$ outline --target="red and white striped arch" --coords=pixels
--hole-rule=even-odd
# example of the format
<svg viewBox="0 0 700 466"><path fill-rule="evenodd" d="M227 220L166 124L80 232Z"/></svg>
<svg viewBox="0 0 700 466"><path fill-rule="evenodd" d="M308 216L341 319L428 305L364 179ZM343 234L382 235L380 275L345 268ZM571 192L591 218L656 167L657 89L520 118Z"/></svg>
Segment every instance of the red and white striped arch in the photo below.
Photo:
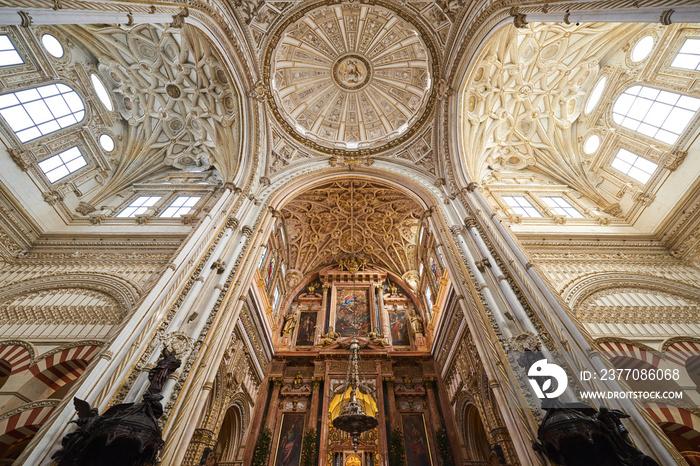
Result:
<svg viewBox="0 0 700 466"><path fill-rule="evenodd" d="M665 354L667 360L685 367L688 360L693 358L689 365L687 368L688 372L700 374L700 358L694 358L694 356L700 356L700 342L688 341L676 341L669 345L665 349L666 353Z"/></svg>
<svg viewBox="0 0 700 466"><path fill-rule="evenodd" d="M665 431L674 433L686 439L697 447L700 446L700 417L697 416L683 409L662 404L656 403L648 403L644 406L656 423Z"/></svg>
<svg viewBox="0 0 700 466"><path fill-rule="evenodd" d="M88 345L69 348L60 352L52 354L41 359L30 367L31 373L49 387L55 390L72 381L78 378L89 364L99 352L101 348L95 345Z"/></svg>
<svg viewBox="0 0 700 466"><path fill-rule="evenodd" d="M48 405L28 409L15 414L10 417L0 421L0 452L4 451L15 442L24 438L29 435L36 433L55 409L55 405Z"/></svg>
<svg viewBox="0 0 700 466"><path fill-rule="evenodd" d="M12 342L2 342L0 345L0 359L10 364L11 370L10 375L26 370L32 362L32 355L26 347Z"/></svg>
<svg viewBox="0 0 700 466"><path fill-rule="evenodd" d="M661 360L659 354L644 348L627 343L616 341L598 341L597 345L602 353L606 355L612 361L616 368L623 368L616 365L622 361L624 365L623 369L646 368L650 365L657 368ZM624 360L616 358L625 358Z"/></svg>

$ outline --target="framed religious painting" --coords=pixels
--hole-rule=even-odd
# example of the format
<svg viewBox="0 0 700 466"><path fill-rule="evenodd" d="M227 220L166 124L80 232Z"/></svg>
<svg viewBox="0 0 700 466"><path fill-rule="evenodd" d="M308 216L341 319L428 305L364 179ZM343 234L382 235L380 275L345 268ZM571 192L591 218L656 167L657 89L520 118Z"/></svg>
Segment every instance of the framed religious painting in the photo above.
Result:
<svg viewBox="0 0 700 466"><path fill-rule="evenodd" d="M397 346L409 346L410 344L406 311L405 309L398 309L394 311L390 309L388 313L389 319L389 325L392 345Z"/></svg>
<svg viewBox="0 0 700 466"><path fill-rule="evenodd" d="M276 449L274 466L299 466L302 446L302 439L304 431L304 426L305 414L301 413L284 413L282 416L282 421Z"/></svg>
<svg viewBox="0 0 700 466"><path fill-rule="evenodd" d="M343 337L348 337L356 335L354 334L367 335L371 330L371 320L369 306L368 289L338 288L336 296L335 317L335 331Z"/></svg>
<svg viewBox="0 0 700 466"><path fill-rule="evenodd" d="M296 344L298 346L313 346L315 334L317 318L317 312L301 311L299 318L299 327L297 335Z"/></svg>
<svg viewBox="0 0 700 466"><path fill-rule="evenodd" d="M401 413L404 436L404 440L406 455L406 466L433 466L430 451L430 447L427 438L427 434L423 413Z"/></svg>

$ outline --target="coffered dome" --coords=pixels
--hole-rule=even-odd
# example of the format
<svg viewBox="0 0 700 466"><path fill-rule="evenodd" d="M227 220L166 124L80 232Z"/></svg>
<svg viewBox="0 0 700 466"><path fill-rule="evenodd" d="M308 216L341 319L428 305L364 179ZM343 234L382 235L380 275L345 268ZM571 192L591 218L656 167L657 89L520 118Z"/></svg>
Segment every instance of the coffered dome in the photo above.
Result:
<svg viewBox="0 0 700 466"><path fill-rule="evenodd" d="M300 19L282 26L283 31L271 57L270 85L274 101L274 110L280 122L298 138L305 140L317 148L347 150L376 149L407 134L425 110L431 91L431 59L427 48L416 28L391 11L380 7L356 4L317 7L306 12Z"/></svg>

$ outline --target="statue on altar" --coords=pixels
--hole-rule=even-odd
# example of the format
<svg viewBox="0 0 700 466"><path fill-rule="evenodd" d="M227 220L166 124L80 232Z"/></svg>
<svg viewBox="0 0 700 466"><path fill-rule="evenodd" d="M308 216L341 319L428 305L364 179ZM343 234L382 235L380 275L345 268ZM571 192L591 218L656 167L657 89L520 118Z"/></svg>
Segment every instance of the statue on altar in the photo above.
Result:
<svg viewBox="0 0 700 466"><path fill-rule="evenodd" d="M336 342L336 341L341 335L335 331L333 326L329 326L329 330L326 334L322 335L318 343L319 346L328 346Z"/></svg>
<svg viewBox="0 0 700 466"><path fill-rule="evenodd" d="M423 334L423 320L414 310L410 315L410 321L412 329L415 334Z"/></svg>

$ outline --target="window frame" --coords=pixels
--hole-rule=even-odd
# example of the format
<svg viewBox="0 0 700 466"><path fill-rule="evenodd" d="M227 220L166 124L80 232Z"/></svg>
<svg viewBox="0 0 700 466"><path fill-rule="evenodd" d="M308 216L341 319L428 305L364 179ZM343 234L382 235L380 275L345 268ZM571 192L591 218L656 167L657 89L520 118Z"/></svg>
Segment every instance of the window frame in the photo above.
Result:
<svg viewBox="0 0 700 466"><path fill-rule="evenodd" d="M515 215L520 215L522 219L532 219L545 218L541 211L537 208L536 203L530 202L535 199L530 199L525 195L526 193L509 194L505 193L499 193L502 202L508 210L509 210ZM530 208L534 209L540 216L525 216L515 211L513 206L511 206L505 198L522 198L528 203ZM523 206L518 206L521 208Z"/></svg>
<svg viewBox="0 0 700 466"><path fill-rule="evenodd" d="M166 219L175 219L180 220L184 216L189 215L193 211L197 209L197 205L204 199L205 195L196 195L188 193L175 193L177 195L171 200L169 200L170 196L165 200L170 202L166 203L168 204L162 203L162 211L156 215L157 218ZM197 197L197 199L192 206L189 206L189 210L185 213L181 215L177 216L170 216L166 217L164 215L172 206L177 200L181 198L185 198L189 199ZM184 205L182 206L176 207L176 213L180 210L185 207Z"/></svg>
<svg viewBox="0 0 700 466"><path fill-rule="evenodd" d="M695 69L673 66L673 64L681 53L682 48L686 45L687 41L698 41L700 44L700 37L686 36L682 37L682 41L680 44L676 53L672 58L668 66L670 69L693 73L696 72L700 72L700 51L696 54L683 53L683 55L697 55L698 62L696 65Z"/></svg>
<svg viewBox="0 0 700 466"><path fill-rule="evenodd" d="M70 130L80 126L79 125L89 119L88 107L86 99L73 86L62 81L53 81L25 88L10 90L0 94L0 99L6 96L11 96L16 102L0 108L0 116L8 133L12 134L20 144L31 144L50 136L54 136L65 130ZM32 124L16 131L12 126L6 116L2 114L3 110L10 109L10 108L21 107ZM33 104L40 101L50 113L51 119L36 123L33 116L27 110L24 104ZM68 109L69 113L55 118L53 111L46 102L47 99L56 97L59 96L63 97L62 101ZM43 134L29 138L31 139L22 140L19 133L32 129L32 128L42 133L38 126L52 123L56 124L60 127ZM82 110L73 111L64 96L73 92L81 102ZM33 91L40 97L22 102L17 94L26 92ZM54 85L59 93L43 96L39 90L47 88ZM71 116L77 121L62 127L57 120ZM68 91L62 91L58 86L64 86L68 88ZM82 112L82 116L79 121L76 115Z"/></svg>
<svg viewBox="0 0 700 466"><path fill-rule="evenodd" d="M9 69L13 67L16 67L29 64L24 55L20 51L18 45L9 32L0 33L0 36L5 36L8 40L12 46L14 51L18 56L22 63L18 63L6 65L0 65L0 69L5 70Z"/></svg>
<svg viewBox="0 0 700 466"><path fill-rule="evenodd" d="M585 220L589 218L580 210L579 211L580 206L579 206L563 195L546 195L544 196L539 196L542 203L548 210L553 216L562 216L570 220ZM563 207L559 206L555 207L550 206L545 199L547 198L554 199L560 199L564 201L569 207ZM577 212L581 216L574 216L562 214L553 210L556 208L563 209L566 213L566 209L570 208Z"/></svg>
<svg viewBox="0 0 700 466"><path fill-rule="evenodd" d="M611 106L610 114L613 124L637 136L641 136L662 144L673 146L678 142L686 131L692 127L692 123L697 120L700 109L700 98L680 93L642 84L633 84L620 91ZM693 112L693 114L687 121L679 133L672 132L662 126L666 123L671 114L676 108L686 112ZM647 119L648 115L652 114L653 107L657 104L671 106L662 123L658 127ZM635 106L638 98L651 102L646 110L641 120L629 116L632 112L633 107ZM624 113L616 112L616 107L625 94L633 99ZM695 100L697 101L698 108L693 111L688 108L676 105L684 98ZM660 100L662 93L678 96L675 100L673 104ZM656 129L653 137L638 130L644 125ZM661 132L667 133L676 137L672 142L657 138ZM638 123L635 129L622 124L628 119ZM655 97L642 96L642 92L653 91L658 91ZM635 88L640 88L636 93L628 93L628 91Z"/></svg>
<svg viewBox="0 0 700 466"><path fill-rule="evenodd" d="M630 148L622 146L620 146L612 155L609 160L608 166L612 169L615 176L624 176L625 178L642 186L646 186L652 179L658 171L660 167L658 162L639 154ZM656 167L647 180L648 181L643 182L628 174L629 173L638 159L642 159L654 164ZM618 157L621 151L624 151L636 157L635 161L631 165L630 169L627 174L612 164ZM623 163L630 163L622 160Z"/></svg>
<svg viewBox="0 0 700 466"><path fill-rule="evenodd" d="M154 194L146 193L139 193L134 197L130 198L127 205L123 205L112 215L116 219L134 219L138 216L142 216L144 213L137 214L135 213L124 216L121 215L126 209L131 208L136 201L142 198L150 198L157 197L157 199L152 205L146 206L146 213L150 207L154 210L156 210L159 203L163 198L165 196L152 193ZM140 204L134 212L144 206Z"/></svg>
<svg viewBox="0 0 700 466"><path fill-rule="evenodd" d="M77 144L61 150L50 155L36 162L37 167L48 183L52 186L56 186L70 180L76 176L80 176L80 172L90 168L91 165L89 159L81 148L79 144ZM80 167L53 181L50 180L48 173L54 170L58 167L52 169L47 172L40 165L58 156L61 161L60 163L68 168L66 164L60 156L73 149L77 149L85 164Z"/></svg>

